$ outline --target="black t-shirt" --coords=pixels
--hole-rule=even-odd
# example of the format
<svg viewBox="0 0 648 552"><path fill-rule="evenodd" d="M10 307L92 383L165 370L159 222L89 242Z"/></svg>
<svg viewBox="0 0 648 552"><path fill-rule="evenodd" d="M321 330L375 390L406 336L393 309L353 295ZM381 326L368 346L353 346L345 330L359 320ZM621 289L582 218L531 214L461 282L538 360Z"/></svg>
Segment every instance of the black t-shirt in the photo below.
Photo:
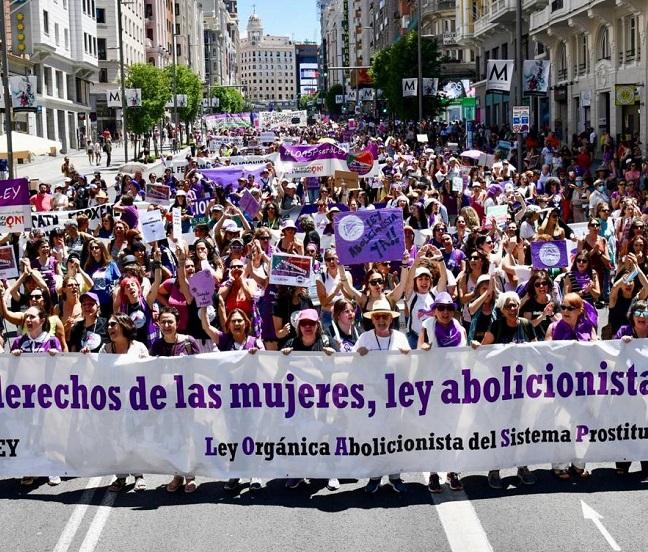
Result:
<svg viewBox="0 0 648 552"><path fill-rule="evenodd" d="M298 304L295 304L291 301L276 301L273 306L272 315L281 318L282 322L282 326L291 321L291 315L295 312L313 308L313 304L310 298L306 296L300 296ZM283 348L289 339L296 337L296 333L294 328L291 323L290 332L285 338L279 340L279 348Z"/></svg>
<svg viewBox="0 0 648 552"><path fill-rule="evenodd" d="M531 323L527 320L523 318L518 318L518 323L516 327L510 327L506 322L505 318L501 317L492 322L488 330L495 337L494 344L521 343L530 342L535 339L534 329Z"/></svg>
<svg viewBox="0 0 648 552"><path fill-rule="evenodd" d="M102 344L109 341L107 333L107 322L106 318L98 316L94 324L86 326L84 320L82 320L74 324L71 330L70 338L68 341L68 345L70 352L80 352L86 345L91 352L98 352Z"/></svg>
<svg viewBox="0 0 648 552"><path fill-rule="evenodd" d="M531 315L531 319L535 319L541 315L546 307L546 304L541 304L534 298L530 298L523 306L520 313L523 317L526 313ZM535 328L535 333L538 340L543 342L548 328L552 321L550 317L547 317L539 323ZM554 313L558 313L560 309L557 303L553 302L554 309Z"/></svg>
<svg viewBox="0 0 648 552"><path fill-rule="evenodd" d="M297 337L289 339L284 347L291 348L295 351L311 351L322 352L324 347L332 348L338 350L337 344L323 333L311 346L304 345L301 339Z"/></svg>

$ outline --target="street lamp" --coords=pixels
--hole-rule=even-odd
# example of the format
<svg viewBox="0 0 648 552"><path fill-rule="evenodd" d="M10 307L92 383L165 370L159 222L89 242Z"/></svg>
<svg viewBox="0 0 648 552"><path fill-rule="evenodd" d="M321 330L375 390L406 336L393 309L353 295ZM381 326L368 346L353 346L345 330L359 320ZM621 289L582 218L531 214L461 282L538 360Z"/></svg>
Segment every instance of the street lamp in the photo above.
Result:
<svg viewBox="0 0 648 552"><path fill-rule="evenodd" d="M419 129L421 127L423 116L423 103L422 84L423 80L422 59L422 0L417 0L417 10L418 14L417 19L417 65L418 73L417 84Z"/></svg>

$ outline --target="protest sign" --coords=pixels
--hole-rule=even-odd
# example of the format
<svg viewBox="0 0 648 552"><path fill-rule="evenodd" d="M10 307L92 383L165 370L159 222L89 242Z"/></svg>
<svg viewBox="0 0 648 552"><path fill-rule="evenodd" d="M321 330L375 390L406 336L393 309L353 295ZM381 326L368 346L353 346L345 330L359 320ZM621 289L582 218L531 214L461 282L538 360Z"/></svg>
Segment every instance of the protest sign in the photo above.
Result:
<svg viewBox="0 0 648 552"><path fill-rule="evenodd" d="M252 121L249 112L245 112L241 113L223 113L211 115L202 118L208 130L212 130L216 129L220 131L229 128L248 128L252 127Z"/></svg>
<svg viewBox="0 0 648 552"><path fill-rule="evenodd" d="M498 226L505 224L507 220L508 214L508 205L495 205L487 208L486 215L486 227L490 228L490 223L492 218L494 218Z"/></svg>
<svg viewBox="0 0 648 552"><path fill-rule="evenodd" d="M182 235L182 226L181 211L182 211L180 207L175 207L177 208L172 209L172 230L174 238L179 239Z"/></svg>
<svg viewBox="0 0 648 552"><path fill-rule="evenodd" d="M356 153L347 152L337 144L326 143L311 145L288 145L284 143L280 147L280 158L276 165L278 172L289 178L333 176L336 170L356 172L360 177L372 177L381 175L378 161L374 159L370 152L366 150Z"/></svg>
<svg viewBox="0 0 648 552"><path fill-rule="evenodd" d="M261 155L241 155L226 157L222 157L220 161L229 161L230 166L235 165L246 165L261 164L265 165L269 162L276 163L279 158L279 153L272 153L271 154Z"/></svg>
<svg viewBox="0 0 648 552"><path fill-rule="evenodd" d="M293 126L303 127L307 126L307 110L291 111L287 111L274 111L270 112L266 111L259 112L259 127L267 129L281 127L295 127Z"/></svg>
<svg viewBox="0 0 648 552"><path fill-rule="evenodd" d="M417 134L417 142L420 143L428 143L429 139L427 134Z"/></svg>
<svg viewBox="0 0 648 552"><path fill-rule="evenodd" d="M168 202L170 197L170 187L162 184L152 184L146 183L146 200L152 202L159 201L163 201Z"/></svg>
<svg viewBox="0 0 648 552"><path fill-rule="evenodd" d="M645 459L645 399L648 392L648 379L642 371L648 351L644 339L625 344L618 341L581 343L552 341L517 345L436 349L433 363L429 352L370 352L363 357L350 353L337 354L257 352L254 356L242 351L127 361L117 355L23 355L0 365L0 428L14 446L0 464L0 475L6 478L31 473L60 473L70 476L100 476L117 473L187 473L224 480L233 477L364 478L388 473L434 471L481 471L518 466L579 461L592 463Z"/></svg>
<svg viewBox="0 0 648 552"><path fill-rule="evenodd" d="M96 228L101 222L102 217L107 214L113 214L113 204L103 204L83 209L68 211L52 211L31 213L31 228L38 229L48 232L57 227L61 227L70 221L76 221L77 216L82 215L87 216L89 220L90 229Z"/></svg>
<svg viewBox="0 0 648 552"><path fill-rule="evenodd" d="M18 266L15 258L13 246L0 246L0 279L18 278Z"/></svg>
<svg viewBox="0 0 648 552"><path fill-rule="evenodd" d="M210 270L199 270L188 280L190 291L196 302L197 308L211 306L215 289L215 280Z"/></svg>
<svg viewBox="0 0 648 552"><path fill-rule="evenodd" d="M546 269L567 267L569 264L569 259L567 249L567 244L565 240L555 240L553 241L537 241L531 242L531 248L532 264L533 268L538 269L542 268Z"/></svg>
<svg viewBox="0 0 648 552"><path fill-rule="evenodd" d="M367 210L345 213L335 213L334 218L334 231L338 256L342 264L360 264L368 262L401 260L405 249L404 234L404 224L402 210L395 208Z"/></svg>
<svg viewBox="0 0 648 552"><path fill-rule="evenodd" d="M239 208L252 219L256 216L258 212L260 207L259 203L249 191L248 189L244 189L241 198L239 202Z"/></svg>
<svg viewBox="0 0 648 552"><path fill-rule="evenodd" d="M271 259L271 267L269 280L271 284L276 284L306 287L311 279L312 265L312 257L278 253L274 253Z"/></svg>
<svg viewBox="0 0 648 552"><path fill-rule="evenodd" d="M463 177L459 176L460 177L453 177L452 180L451 189L453 192L457 192L459 193L463 192L464 185L464 181Z"/></svg>
<svg viewBox="0 0 648 552"><path fill-rule="evenodd" d="M19 179L0 180L0 232L21 232L29 227L31 209L30 205L29 186L29 181L25 178L17 178Z"/></svg>
<svg viewBox="0 0 648 552"><path fill-rule="evenodd" d="M192 206L194 212L194 216L191 220L192 229L198 224L208 223L210 215L208 211L208 207L211 200L210 198L204 198L193 201Z"/></svg>
<svg viewBox="0 0 648 552"><path fill-rule="evenodd" d="M259 142L263 144L270 144L274 142L277 138L275 132L269 131L265 131L267 132L262 132L259 137Z"/></svg>
<svg viewBox="0 0 648 552"><path fill-rule="evenodd" d="M143 238L145 242L150 243L165 239L166 235L160 210L155 210L140 212L140 224Z"/></svg>
<svg viewBox="0 0 648 552"><path fill-rule="evenodd" d="M359 187L359 179L358 174L350 171L346 171L336 170L334 174L335 184L336 187L355 188Z"/></svg>

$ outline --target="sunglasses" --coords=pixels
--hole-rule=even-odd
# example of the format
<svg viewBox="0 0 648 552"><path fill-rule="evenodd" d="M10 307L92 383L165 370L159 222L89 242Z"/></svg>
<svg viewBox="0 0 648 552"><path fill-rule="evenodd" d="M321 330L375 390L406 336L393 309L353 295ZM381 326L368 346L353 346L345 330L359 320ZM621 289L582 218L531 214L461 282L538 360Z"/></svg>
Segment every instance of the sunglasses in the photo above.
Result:
<svg viewBox="0 0 648 552"><path fill-rule="evenodd" d="M570 312L577 310L578 310L578 308L574 306L570 305L562 304L560 306L561 310L567 311Z"/></svg>
<svg viewBox="0 0 648 552"><path fill-rule="evenodd" d="M337 260L334 258L326 258L325 261L328 262L334 262Z"/></svg>
<svg viewBox="0 0 648 552"><path fill-rule="evenodd" d="M454 305L450 305L440 304L442 305L438 305L434 308L437 308L435 309L441 312L449 311L453 311L455 310Z"/></svg>
<svg viewBox="0 0 648 552"><path fill-rule="evenodd" d="M593 223L589 225L592 228L596 228L600 227L600 224L596 223Z"/></svg>
<svg viewBox="0 0 648 552"><path fill-rule="evenodd" d="M30 299L39 299L43 298L43 294L32 294L31 296L30 294Z"/></svg>
<svg viewBox="0 0 648 552"><path fill-rule="evenodd" d="M269 241L270 237L268 236L263 236L258 238L261 241Z"/></svg>
<svg viewBox="0 0 648 552"><path fill-rule="evenodd" d="M587 264L589 262L588 259L586 259L580 258L582 259L577 259L576 262L578 264Z"/></svg>
<svg viewBox="0 0 648 552"><path fill-rule="evenodd" d="M537 281L539 282L535 282L534 287L537 288L542 287L546 287L550 284L547 282L541 282Z"/></svg>
<svg viewBox="0 0 648 552"><path fill-rule="evenodd" d="M317 325L317 322L309 320L299 321L299 326L304 327L313 327Z"/></svg>
<svg viewBox="0 0 648 552"><path fill-rule="evenodd" d="M118 326L118 323L114 321L109 321L111 322L108 322L107 326L110 328Z"/></svg>
<svg viewBox="0 0 648 552"><path fill-rule="evenodd" d="M633 316L639 318L648 318L648 311L633 311Z"/></svg>
<svg viewBox="0 0 648 552"><path fill-rule="evenodd" d="M375 286L381 285L384 285L384 280L380 279L376 279L375 280L371 280L370 279L369 284Z"/></svg>
<svg viewBox="0 0 648 552"><path fill-rule="evenodd" d="M481 260L481 258L477 256L473 257L472 255L470 258L470 261L477 261Z"/></svg>
<svg viewBox="0 0 648 552"><path fill-rule="evenodd" d="M229 269L234 270L243 270L244 267L241 265L233 265L229 267L231 268Z"/></svg>
<svg viewBox="0 0 648 552"><path fill-rule="evenodd" d="M504 305L504 307L503 308L507 310L515 310L519 308L519 304L515 303L511 303Z"/></svg>

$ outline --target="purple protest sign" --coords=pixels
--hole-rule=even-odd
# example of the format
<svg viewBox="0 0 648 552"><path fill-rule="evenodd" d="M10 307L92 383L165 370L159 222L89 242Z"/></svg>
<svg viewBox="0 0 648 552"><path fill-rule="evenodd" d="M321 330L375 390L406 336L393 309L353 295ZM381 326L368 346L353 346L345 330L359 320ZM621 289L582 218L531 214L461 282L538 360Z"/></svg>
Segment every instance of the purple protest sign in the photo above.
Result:
<svg viewBox="0 0 648 552"><path fill-rule="evenodd" d="M556 241L536 241L531 243L532 266L536 269L546 269L567 267L569 263L566 240L558 240Z"/></svg>
<svg viewBox="0 0 648 552"><path fill-rule="evenodd" d="M29 193L28 180L25 178L18 178L20 179L0 180L0 207L29 205Z"/></svg>
<svg viewBox="0 0 648 552"><path fill-rule="evenodd" d="M195 298L197 308L212 306L212 297L215 290L215 282L212 274L210 270L201 270L193 275L188 281L191 294Z"/></svg>
<svg viewBox="0 0 648 552"><path fill-rule="evenodd" d="M257 214L260 208L260 204L248 190L244 188L239 204L240 209L251 218L254 218Z"/></svg>
<svg viewBox="0 0 648 552"><path fill-rule="evenodd" d="M341 213L337 213L334 217L334 228L336 248L340 261L344 264L361 264L367 262L388 261L401 260L405 249L403 211L396 208Z"/></svg>
<svg viewBox="0 0 648 552"><path fill-rule="evenodd" d="M233 189L238 190L239 186L238 179L242 177L247 179L250 174L254 175L257 182L260 178L260 174L264 169L266 165L247 165L227 166L210 169L204 169L200 171L203 176L209 180L222 187L226 187L232 185Z"/></svg>
<svg viewBox="0 0 648 552"><path fill-rule="evenodd" d="M0 180L0 232L23 232L30 224L30 201L28 180L24 178L18 179Z"/></svg>

